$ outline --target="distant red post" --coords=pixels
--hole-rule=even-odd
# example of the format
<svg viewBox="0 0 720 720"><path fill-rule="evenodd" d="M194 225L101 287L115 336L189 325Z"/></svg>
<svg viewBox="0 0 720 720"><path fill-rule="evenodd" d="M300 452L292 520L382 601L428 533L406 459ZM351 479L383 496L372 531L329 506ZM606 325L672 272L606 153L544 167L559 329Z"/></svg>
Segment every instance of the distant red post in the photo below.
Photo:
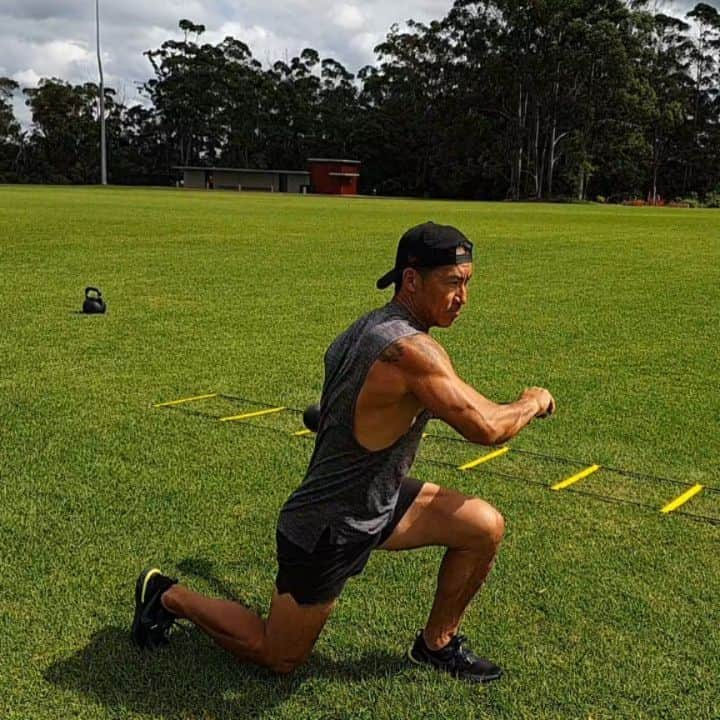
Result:
<svg viewBox="0 0 720 720"><path fill-rule="evenodd" d="M308 163L312 192L324 194L349 195L358 195L358 182L360 174L361 161L343 159L309 158Z"/></svg>

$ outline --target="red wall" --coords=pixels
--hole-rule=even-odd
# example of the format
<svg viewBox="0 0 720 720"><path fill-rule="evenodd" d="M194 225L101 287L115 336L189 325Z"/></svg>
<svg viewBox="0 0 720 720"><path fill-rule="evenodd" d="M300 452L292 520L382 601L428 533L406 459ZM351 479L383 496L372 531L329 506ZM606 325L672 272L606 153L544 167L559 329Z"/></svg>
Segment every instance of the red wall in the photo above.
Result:
<svg viewBox="0 0 720 720"><path fill-rule="evenodd" d="M331 161L308 161L312 189L314 193L348 195L358 195L358 177L339 177L331 173L342 173L359 174L361 165L357 163L351 163L329 160Z"/></svg>

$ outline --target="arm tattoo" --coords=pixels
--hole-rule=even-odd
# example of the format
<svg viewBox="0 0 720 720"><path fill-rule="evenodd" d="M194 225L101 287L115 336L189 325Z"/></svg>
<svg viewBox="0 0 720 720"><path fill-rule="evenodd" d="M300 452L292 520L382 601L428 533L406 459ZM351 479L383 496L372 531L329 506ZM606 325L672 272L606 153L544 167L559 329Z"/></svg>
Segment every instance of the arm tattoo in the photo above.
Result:
<svg viewBox="0 0 720 720"><path fill-rule="evenodd" d="M399 342L395 342L389 346L380 354L379 359L384 362L391 363L398 363L403 355L403 350Z"/></svg>
<svg viewBox="0 0 720 720"><path fill-rule="evenodd" d="M427 359L434 363L440 362L444 359L443 354L439 346L433 341L423 337L421 341L416 342L416 346Z"/></svg>
<svg viewBox="0 0 720 720"><path fill-rule="evenodd" d="M447 356L443 349L432 340L419 335L410 338L410 342L424 355L426 359L433 363L438 363L443 361ZM386 348L378 357L381 361L393 364L397 364L403 357L405 353L402 344L404 339L400 339Z"/></svg>

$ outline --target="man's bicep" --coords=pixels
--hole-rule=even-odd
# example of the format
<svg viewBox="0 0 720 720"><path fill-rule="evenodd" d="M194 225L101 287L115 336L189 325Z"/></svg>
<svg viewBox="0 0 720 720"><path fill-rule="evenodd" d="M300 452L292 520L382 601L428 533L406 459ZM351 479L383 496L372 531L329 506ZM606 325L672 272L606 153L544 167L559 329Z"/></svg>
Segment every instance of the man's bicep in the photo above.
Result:
<svg viewBox="0 0 720 720"><path fill-rule="evenodd" d="M494 405L491 401L484 397L459 378L449 363L437 363L420 373L412 373L408 378L408 387L422 405L436 417L446 422L468 439L481 439L487 436L490 431L488 418Z"/></svg>

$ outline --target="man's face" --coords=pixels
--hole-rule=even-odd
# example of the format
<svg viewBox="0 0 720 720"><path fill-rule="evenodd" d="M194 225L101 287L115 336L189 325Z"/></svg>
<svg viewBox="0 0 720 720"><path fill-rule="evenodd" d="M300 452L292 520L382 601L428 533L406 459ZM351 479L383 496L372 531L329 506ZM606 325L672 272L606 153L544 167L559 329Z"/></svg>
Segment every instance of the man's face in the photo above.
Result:
<svg viewBox="0 0 720 720"><path fill-rule="evenodd" d="M418 308L430 326L449 327L459 315L462 308L468 300L468 284L473 274L473 264L468 262L463 264L438 267L426 273L424 277L417 273L415 286L416 290L415 299Z"/></svg>

